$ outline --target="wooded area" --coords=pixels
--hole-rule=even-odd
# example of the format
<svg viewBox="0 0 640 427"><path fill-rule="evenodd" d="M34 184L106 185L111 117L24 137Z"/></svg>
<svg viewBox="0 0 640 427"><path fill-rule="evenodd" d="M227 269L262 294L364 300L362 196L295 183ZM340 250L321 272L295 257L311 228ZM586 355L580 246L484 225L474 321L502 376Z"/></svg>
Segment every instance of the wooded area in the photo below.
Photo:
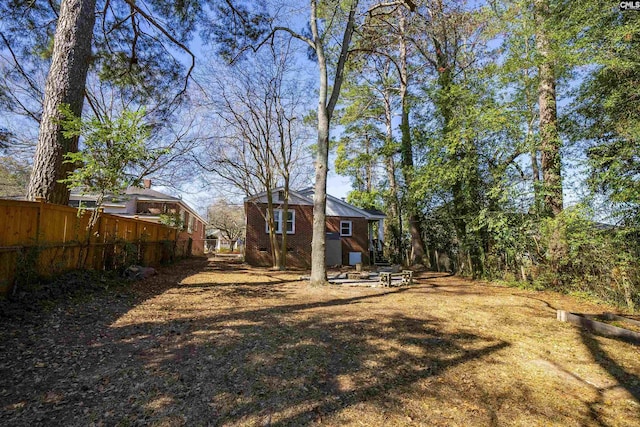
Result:
<svg viewBox="0 0 640 427"><path fill-rule="evenodd" d="M439 269L438 259L449 259L456 273L541 289L549 288L595 296L635 309L640 302L638 154L640 150L639 12L607 1L525 0L448 1L438 0L326 0L258 2L227 0L182 2L114 0L64 0L57 2L19 0L0 7L3 26L1 41L0 107L7 118L0 125L0 151L19 161L0 168L6 188L15 189L26 167L33 165L28 192L63 204L67 190L61 185L77 143L60 129L61 103L80 116L80 94L84 94L83 120L117 124L133 111L150 131L144 138L152 155L104 166L138 178L151 174L176 187L197 185L224 198L283 187L314 186L314 231L311 282L325 283L325 203L330 169L350 178L353 189L346 200L358 206L383 210L389 218L385 232L385 255L393 261ZM89 9L96 12L96 24L72 25ZM84 79L85 58L72 59L70 53L85 54L88 40L93 50ZM286 241L272 264L285 269ZM108 137L106 147L117 147L118 138Z"/></svg>
<svg viewBox="0 0 640 427"><path fill-rule="evenodd" d="M180 238L178 230L163 225L136 219L101 213L94 229L87 229L91 215L90 211L80 212L75 208L42 202L13 201L0 199L0 217L3 225L0 230L0 294L5 294L13 289L14 282L18 288L39 276L50 277L63 272L80 268L108 270L135 264L154 265L188 255L189 245L188 238Z"/></svg>

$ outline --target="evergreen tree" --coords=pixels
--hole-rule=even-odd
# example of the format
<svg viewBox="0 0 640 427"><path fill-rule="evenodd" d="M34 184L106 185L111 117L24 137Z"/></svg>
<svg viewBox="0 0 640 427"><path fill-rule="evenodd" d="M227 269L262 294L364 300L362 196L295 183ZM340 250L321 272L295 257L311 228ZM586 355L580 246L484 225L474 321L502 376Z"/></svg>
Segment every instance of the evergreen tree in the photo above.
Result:
<svg viewBox="0 0 640 427"><path fill-rule="evenodd" d="M95 18L95 0L62 0L55 34L51 64L44 93L44 99L38 143L34 159L34 165L27 192L27 198L33 200L40 197L51 203L67 204L69 199L69 191L63 181L72 170L74 165L64 162L64 154L78 150L78 140L77 136L65 137L59 121L61 107L66 104L74 115L80 116L82 112L85 83L90 62L92 37Z"/></svg>
<svg viewBox="0 0 640 427"><path fill-rule="evenodd" d="M0 104L10 110L24 114L40 124L40 132L28 194L28 198L43 197L49 201L64 204L68 199L68 189L59 182L69 173L71 165L63 164L64 153L77 151L77 140L62 137L59 121L59 106L67 103L77 115L81 115L85 96L93 114L100 116L100 96L92 93L86 84L88 73L90 81L97 80L117 89L125 105L142 105L154 99L155 105L148 112L162 118L171 113L184 90L194 64L194 57L185 44L192 33L203 9L201 2L171 2L164 0L147 0L144 4L131 0L106 1L102 0L64 0L59 2L17 0L0 5L0 15L5 31L0 34L10 65L9 72L0 79L0 93L9 93ZM187 68L168 49L167 42L190 56L191 64ZM44 88L39 85L32 72L49 66L47 82ZM99 25L94 26L95 17L99 16ZM41 96L45 99L41 105L38 100Z"/></svg>
<svg viewBox="0 0 640 427"><path fill-rule="evenodd" d="M585 53L583 61L592 68L582 82L574 107L576 115L573 137L586 145L590 174L588 182L593 190L606 196L614 205L614 213L629 224L637 225L640 220L640 183L638 179L640 146L640 62L637 52L640 47L640 15L634 11L621 11L617 7L598 1L590 1L578 10L574 11L572 17L575 26L586 30L576 42L576 46Z"/></svg>

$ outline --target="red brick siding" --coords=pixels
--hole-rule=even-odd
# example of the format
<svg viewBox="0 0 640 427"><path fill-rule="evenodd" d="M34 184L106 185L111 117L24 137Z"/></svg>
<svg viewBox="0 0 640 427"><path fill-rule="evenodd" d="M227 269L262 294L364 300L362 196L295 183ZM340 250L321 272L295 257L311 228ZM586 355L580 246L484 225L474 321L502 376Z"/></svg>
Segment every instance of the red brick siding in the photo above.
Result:
<svg viewBox="0 0 640 427"><path fill-rule="evenodd" d="M273 266L269 235L266 231L265 220L261 213L266 212L266 204L245 203L245 210L247 221L245 255L245 259L250 265L261 266ZM295 234L287 234L287 245L290 250L287 255L287 267L310 268L313 208L309 206L294 205L289 207L289 211L295 211ZM277 235L278 241L281 241L282 235ZM267 249L262 251L259 249Z"/></svg>
<svg viewBox="0 0 640 427"><path fill-rule="evenodd" d="M192 239L191 248L191 254L195 256L204 256L205 224L196 217L194 220L194 228L192 233L188 233L186 229L184 229L179 232L178 239L179 244L183 245L186 247L188 239L191 238ZM197 223L197 231L196 228L195 223Z"/></svg>
<svg viewBox="0 0 640 427"><path fill-rule="evenodd" d="M349 265L349 252L362 252L362 263L365 265L369 265L368 222L365 218L351 217L327 217L327 232L333 232L340 233L340 221L352 221L352 237L341 236L342 248L342 265Z"/></svg>
<svg viewBox="0 0 640 427"><path fill-rule="evenodd" d="M192 235L193 241L192 251L193 255L200 256L204 255L204 243L206 238L205 233L206 224L201 221L196 217L195 219L194 228ZM197 231L196 228L196 222L197 224Z"/></svg>

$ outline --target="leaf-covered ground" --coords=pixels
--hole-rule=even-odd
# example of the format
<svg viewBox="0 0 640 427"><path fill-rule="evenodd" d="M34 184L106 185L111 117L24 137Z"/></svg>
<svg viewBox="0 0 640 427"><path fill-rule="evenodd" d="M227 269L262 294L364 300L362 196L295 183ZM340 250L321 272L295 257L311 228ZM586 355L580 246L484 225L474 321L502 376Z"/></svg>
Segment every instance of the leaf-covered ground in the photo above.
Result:
<svg viewBox="0 0 640 427"><path fill-rule="evenodd" d="M5 310L0 329L0 425L105 425L191 425L365 425L467 426L472 425L571 426L640 425L640 346L595 336L555 319L555 308L595 314L612 308L592 305L554 293L536 293L426 273L412 287L391 289L338 286L313 288L298 280L301 273L271 272L222 261L188 260L162 270L160 275L124 288L61 299L42 310Z"/></svg>

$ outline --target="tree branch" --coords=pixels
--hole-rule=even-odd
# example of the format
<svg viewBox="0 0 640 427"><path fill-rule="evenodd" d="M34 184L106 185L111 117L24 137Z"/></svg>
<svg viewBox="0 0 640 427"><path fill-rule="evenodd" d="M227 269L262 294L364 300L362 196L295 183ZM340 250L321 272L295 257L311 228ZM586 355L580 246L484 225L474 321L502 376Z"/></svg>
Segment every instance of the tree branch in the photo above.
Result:
<svg viewBox="0 0 640 427"><path fill-rule="evenodd" d="M19 73L25 79L29 86L32 91L41 97L43 96L43 94L39 87L31 78L21 65L15 53L10 44L8 39L5 37L4 33L0 32L0 36L8 50ZM35 118L34 114L28 110L24 110L33 118ZM35 120L39 122L38 118Z"/></svg>
<svg viewBox="0 0 640 427"><path fill-rule="evenodd" d="M330 118L338 101L340 91L344 73L345 64L349 54L349 48L355 25L355 15L357 3L353 2L348 16L347 25L344 32L340 54L336 68L336 74L334 77L334 83L327 107L327 110Z"/></svg>
<svg viewBox="0 0 640 427"><path fill-rule="evenodd" d="M165 29L162 25L146 12L136 5L135 0L123 0L128 4L137 12L164 35L173 43L187 53L191 58L191 64L186 75L184 87L176 96L176 98L186 92L188 82L195 67L195 56L186 45L178 40Z"/></svg>
<svg viewBox="0 0 640 427"><path fill-rule="evenodd" d="M292 37L302 41L309 45L311 48L315 50L315 45L313 41L309 38L298 33L288 27L276 26L256 45L250 45L243 48L239 51L237 55L232 58L230 62L231 64L235 63L242 54L249 49L255 53L270 40L272 40L277 32L282 31L290 34Z"/></svg>

